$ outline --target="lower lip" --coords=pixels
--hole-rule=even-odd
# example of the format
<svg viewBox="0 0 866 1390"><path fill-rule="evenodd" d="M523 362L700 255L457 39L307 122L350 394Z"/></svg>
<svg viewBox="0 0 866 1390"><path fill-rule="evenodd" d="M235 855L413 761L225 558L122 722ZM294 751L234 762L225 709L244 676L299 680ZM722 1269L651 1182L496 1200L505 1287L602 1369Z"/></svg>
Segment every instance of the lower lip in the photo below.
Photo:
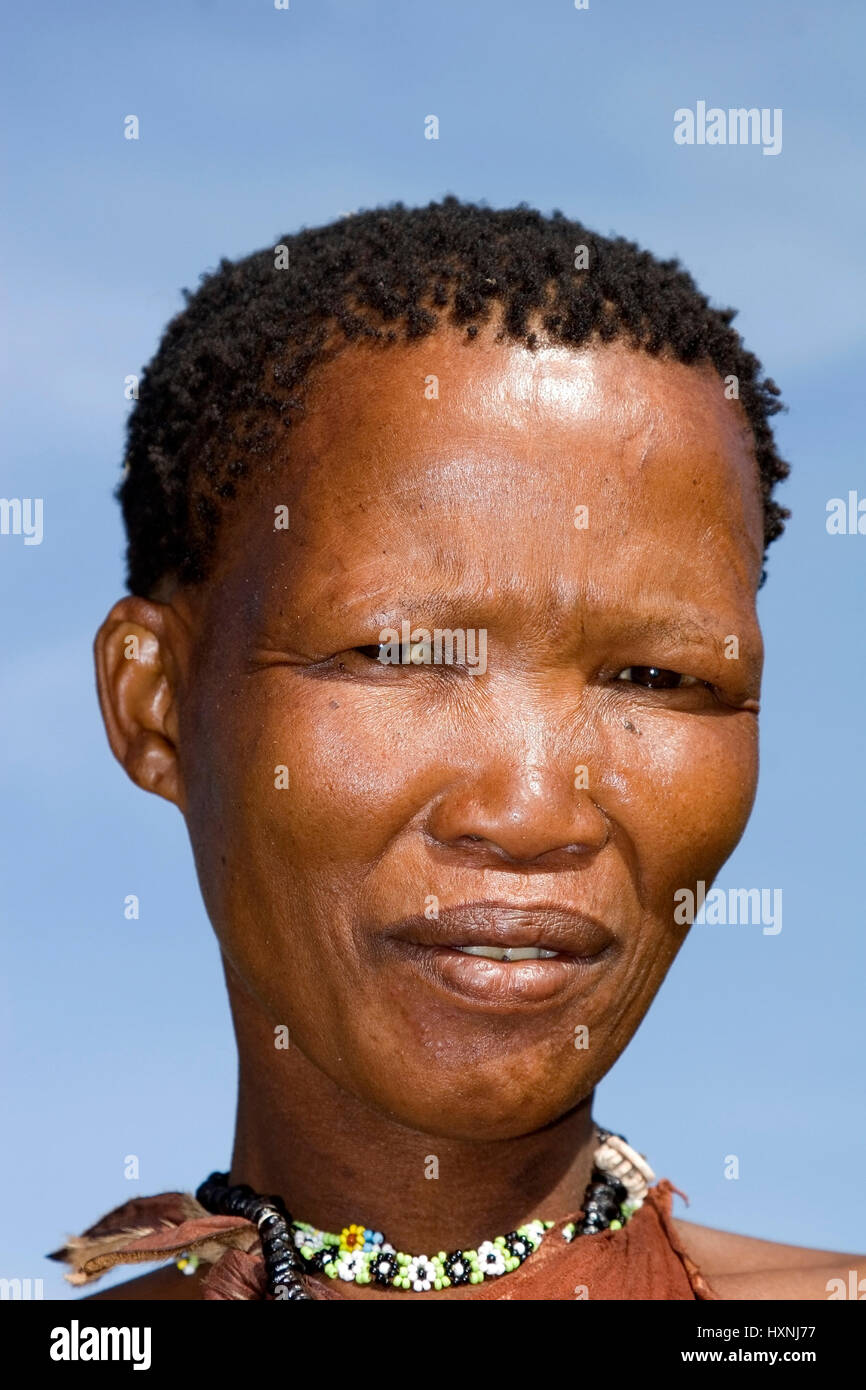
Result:
<svg viewBox="0 0 866 1390"><path fill-rule="evenodd" d="M467 954L452 948L399 941L393 943L404 950L433 985L478 1003L504 1007L518 1007L546 1001L565 994L578 992L589 983L610 952L611 945L592 956L561 955L554 958L508 962Z"/></svg>

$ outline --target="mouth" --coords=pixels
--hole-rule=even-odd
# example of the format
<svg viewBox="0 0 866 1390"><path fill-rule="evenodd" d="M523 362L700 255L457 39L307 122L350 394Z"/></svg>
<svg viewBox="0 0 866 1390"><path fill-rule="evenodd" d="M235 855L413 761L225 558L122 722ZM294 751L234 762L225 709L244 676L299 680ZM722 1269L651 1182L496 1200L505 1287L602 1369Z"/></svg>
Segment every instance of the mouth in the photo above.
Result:
<svg viewBox="0 0 866 1390"><path fill-rule="evenodd" d="M585 991L615 946L613 933L598 920L574 910L548 904L520 905L498 902L476 902L442 909L432 921L421 915L402 920L385 933L384 944L437 991L488 1008L498 1009L531 1006Z"/></svg>
<svg viewBox="0 0 866 1390"><path fill-rule="evenodd" d="M553 959L557 956L558 952L537 947L520 947L508 948L486 945L456 945L451 948L464 954L507 962L522 960Z"/></svg>

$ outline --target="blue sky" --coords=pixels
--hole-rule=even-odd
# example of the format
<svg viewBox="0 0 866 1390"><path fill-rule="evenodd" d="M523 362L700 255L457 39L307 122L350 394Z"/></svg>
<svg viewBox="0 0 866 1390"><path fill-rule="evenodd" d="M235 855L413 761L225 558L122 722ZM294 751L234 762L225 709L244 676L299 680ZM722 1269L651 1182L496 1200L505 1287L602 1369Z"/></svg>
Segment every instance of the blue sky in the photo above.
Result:
<svg viewBox="0 0 866 1390"><path fill-rule="evenodd" d="M13 1141L3 1145L4 1211L0 1275L44 1278L48 1297L70 1292L42 1254L135 1192L192 1186L229 1159L235 1083L234 1049L219 966L179 814L131 787L108 753L95 700L89 643L122 584L122 530L112 495L123 451L124 377L148 361L166 322L205 269L356 208L456 194L504 206L523 200L682 258L714 303L739 306L738 328L781 386L789 408L776 432L794 473L780 495L794 516L772 555L759 607L767 646L760 791L751 824L718 885L783 889L784 929L696 926L640 1033L598 1092L597 1119L622 1132L689 1196L694 1220L773 1239L845 1250L866 1249L862 1002L864 963L864 536L828 536L826 502L866 486L860 417L864 366L864 138L862 67L866 17L859 4L734 0L725 6L597 0L578 12L569 0L296 1L283 13L262 0L153 0L146 6L19 7L5 19L10 55L3 95L8 219L2 233L6 322L2 496L44 498L43 544L1 535L3 745L2 859L4 1112ZM672 139L675 109L706 105L783 109L783 149L775 158L752 146L677 146ZM123 139L123 118L139 115L141 139ZM123 899L140 895L141 919L125 921ZM124 1159L137 1154L141 1180L124 1180ZM424 117L439 117L439 141L424 140ZM740 1178L723 1177L730 1154L739 1156Z"/></svg>

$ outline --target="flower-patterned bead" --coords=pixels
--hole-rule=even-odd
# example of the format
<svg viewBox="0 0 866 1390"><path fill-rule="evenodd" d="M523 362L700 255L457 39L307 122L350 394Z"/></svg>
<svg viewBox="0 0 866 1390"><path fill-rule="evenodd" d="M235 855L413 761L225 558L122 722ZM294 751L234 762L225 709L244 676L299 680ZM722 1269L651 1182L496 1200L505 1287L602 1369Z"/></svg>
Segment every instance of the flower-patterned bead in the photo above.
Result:
<svg viewBox="0 0 866 1390"><path fill-rule="evenodd" d="M353 1224L343 1229L341 1233L339 1242L341 1250L353 1251L364 1247L365 1235L364 1228L357 1224Z"/></svg>
<svg viewBox="0 0 866 1390"><path fill-rule="evenodd" d="M389 1285L393 1284L400 1268L397 1261L395 1252L379 1251L372 1256L369 1262L367 1271L372 1280L381 1285Z"/></svg>
<svg viewBox="0 0 866 1390"><path fill-rule="evenodd" d="M480 1270L485 1277L498 1277L507 1271L502 1247L493 1242L487 1241L480 1245L478 1251L478 1262Z"/></svg>
<svg viewBox="0 0 866 1390"><path fill-rule="evenodd" d="M348 1253L344 1253L338 1262L337 1271L340 1278L347 1282L354 1282L367 1270L367 1261L362 1251L355 1250Z"/></svg>
<svg viewBox="0 0 866 1390"><path fill-rule="evenodd" d="M521 1263L532 1253L532 1248L527 1238L515 1230L507 1233L503 1239L504 1245L509 1254Z"/></svg>
<svg viewBox="0 0 866 1390"><path fill-rule="evenodd" d="M437 1273L433 1262L425 1254L410 1259L408 1264L404 1268L404 1281L408 1279L408 1286L417 1292L429 1291L437 1277ZM403 1287L407 1287L405 1281Z"/></svg>
<svg viewBox="0 0 866 1390"><path fill-rule="evenodd" d="M472 1270L471 1265L463 1252L458 1250L447 1255L443 1263L445 1275L452 1285L460 1286L469 1283Z"/></svg>

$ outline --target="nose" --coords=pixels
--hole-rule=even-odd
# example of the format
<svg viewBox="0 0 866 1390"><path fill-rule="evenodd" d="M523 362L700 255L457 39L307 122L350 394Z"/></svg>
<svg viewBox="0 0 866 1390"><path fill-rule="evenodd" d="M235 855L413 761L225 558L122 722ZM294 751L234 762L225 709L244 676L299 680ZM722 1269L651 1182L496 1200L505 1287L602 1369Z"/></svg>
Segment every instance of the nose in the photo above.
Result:
<svg viewBox="0 0 866 1390"><path fill-rule="evenodd" d="M610 824L585 784L581 759L573 750L544 753L545 740L540 737L523 737L509 755L504 739L486 738L484 747L476 747L474 764L457 777L432 807L426 825L427 833L441 846L473 856L481 865L517 865L542 869L574 866L575 858L596 853L608 842ZM534 733L542 733L536 722Z"/></svg>

